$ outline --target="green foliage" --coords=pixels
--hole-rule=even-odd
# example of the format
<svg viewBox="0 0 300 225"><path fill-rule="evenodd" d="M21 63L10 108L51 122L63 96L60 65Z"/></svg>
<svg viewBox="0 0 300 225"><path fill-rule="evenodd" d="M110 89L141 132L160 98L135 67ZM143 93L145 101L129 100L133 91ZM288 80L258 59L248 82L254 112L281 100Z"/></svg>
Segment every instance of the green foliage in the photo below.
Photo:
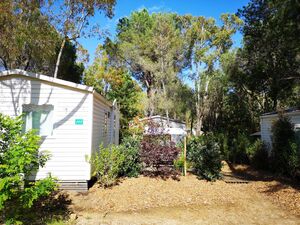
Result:
<svg viewBox="0 0 300 225"><path fill-rule="evenodd" d="M180 153L178 158L175 160L174 161L174 165L175 169L183 173L182 174L184 173L184 155L182 150L181 153ZM192 168L191 163L188 161L186 161L186 163L187 169L188 169Z"/></svg>
<svg viewBox="0 0 300 225"><path fill-rule="evenodd" d="M3 211L4 215L4 220L16 221L22 209L32 207L33 203L41 197L49 195L54 190L56 185L53 178L49 177L36 182L27 184L26 179L33 173L37 171L40 166L43 166L50 156L39 152L39 143L40 139L33 130L26 133L22 133L22 121L20 116L15 119L0 114L0 192L0 211Z"/></svg>
<svg viewBox="0 0 300 225"><path fill-rule="evenodd" d="M97 177L98 181L101 186L108 187L113 185L116 183L117 179L122 172L122 165L124 164L125 156L122 151L122 148L116 145L111 145L107 147L106 148L101 145L100 144L99 150L93 154L91 161L93 168L93 175Z"/></svg>
<svg viewBox="0 0 300 225"><path fill-rule="evenodd" d="M177 76L182 69L187 66L189 60L188 53L188 42L186 42L184 26L179 15L171 13L150 13L145 9L134 12L128 17L120 19L117 28L117 36L115 41L107 39L105 45L106 50L115 65L121 65L127 67L130 72L133 76L147 91L147 101L144 103L148 112L156 113L173 114L177 111L187 109L189 107L183 107L177 108L178 98L174 98L174 93L180 92L182 84Z"/></svg>
<svg viewBox="0 0 300 225"><path fill-rule="evenodd" d="M299 146L297 146L295 133L293 129L293 126L290 121L289 118L279 113L279 117L272 126L272 169L277 172L289 175L294 176L296 172L299 168L299 152L300 154Z"/></svg>
<svg viewBox="0 0 300 225"><path fill-rule="evenodd" d="M197 175L208 180L214 180L220 178L220 173L222 165L221 160L221 155L220 148L214 137L210 134L201 136L197 137L194 137L188 141L187 148L187 158L192 164L194 168Z"/></svg>
<svg viewBox="0 0 300 225"><path fill-rule="evenodd" d="M227 160L229 160L230 150L229 142L228 137L228 136L223 133L218 133L214 134L215 136L215 138L218 143L220 147L220 151L221 153L222 159Z"/></svg>
<svg viewBox="0 0 300 225"><path fill-rule="evenodd" d="M124 153L124 161L122 165L120 176L135 177L136 177L140 174L141 168L140 157L139 153L140 151L140 147L141 137L137 136L133 136L135 137L127 137L122 140L122 145L121 143L120 148L122 152L123 155Z"/></svg>
<svg viewBox="0 0 300 225"><path fill-rule="evenodd" d="M229 161L233 163L249 163L249 161L248 148L252 141L251 140L248 134L238 132L234 137L231 133L219 133L215 134L215 138L219 145L220 146L220 150L222 154L222 158Z"/></svg>
<svg viewBox="0 0 300 225"><path fill-rule="evenodd" d="M96 52L96 56L95 60L91 66L86 70L84 78L84 83L90 86L92 86L101 94L111 101L117 100L119 107L121 115L120 122L120 137L121 139L127 135L128 135L128 130L129 122L135 117L142 113L139 107L140 97L142 95L142 91L138 84L134 81L126 70L122 68L117 68L111 65L107 54L105 50L99 45Z"/></svg>
<svg viewBox="0 0 300 225"><path fill-rule="evenodd" d="M250 160L251 165L256 168L259 169L263 169L265 170L269 168L269 157L268 152L262 141L258 139L247 147L246 152Z"/></svg>
<svg viewBox="0 0 300 225"><path fill-rule="evenodd" d="M48 23L48 18L42 14L43 1L20 1L4 0L0 2L0 57L0 68L9 69L20 69L29 70L33 72L41 72L45 73L49 72L49 67L51 67L51 60L53 60L55 56L55 48L59 40L59 36L54 28Z"/></svg>
<svg viewBox="0 0 300 225"><path fill-rule="evenodd" d="M250 144L249 136L246 134L242 133L238 133L238 135L237 136L233 138L232 143L229 160L230 159L233 163L249 163L249 161L247 153L247 148Z"/></svg>
<svg viewBox="0 0 300 225"><path fill-rule="evenodd" d="M286 103L290 97L294 87L299 85L299 47L300 42L298 36L299 29L298 22L298 18L300 6L298 1L290 0L282 1L280 0L253 0L249 2L250 3L238 12L239 17L244 20L245 24L242 30L244 37L244 47L239 51L236 64L238 69L233 74L235 79L240 81L243 86L252 92L252 97L255 93L261 96L259 100L263 107L265 112L276 110L278 105L287 106Z"/></svg>
<svg viewBox="0 0 300 225"><path fill-rule="evenodd" d="M64 47L62 54L61 60L58 71L58 75L57 78L77 83L81 83L84 69L84 67L83 63L77 63L77 54L76 56L77 51L75 46L72 42L68 41L67 41Z"/></svg>
<svg viewBox="0 0 300 225"><path fill-rule="evenodd" d="M108 187L113 185L117 183L117 178L122 177L137 177L140 173L141 169L140 156L139 152L140 148L141 137L137 136L132 137L127 137L123 139L121 145L111 145L105 148L100 144L99 150L93 154L91 161L93 169L93 175L97 177L99 182L101 186Z"/></svg>

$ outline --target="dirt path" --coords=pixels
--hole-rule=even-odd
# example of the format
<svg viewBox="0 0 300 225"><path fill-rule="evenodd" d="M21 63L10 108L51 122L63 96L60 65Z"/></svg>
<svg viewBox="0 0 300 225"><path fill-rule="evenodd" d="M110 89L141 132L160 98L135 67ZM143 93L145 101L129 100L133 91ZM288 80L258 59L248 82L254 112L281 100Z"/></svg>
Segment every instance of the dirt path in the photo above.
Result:
<svg viewBox="0 0 300 225"><path fill-rule="evenodd" d="M286 185L281 184L281 188L273 189L280 184L276 181L254 181L247 184L228 184L223 181L209 182L197 179L193 174L186 177L183 177L178 181L170 179L166 180L143 177L127 179L123 180L119 185L109 189L105 189L94 187L86 194L71 194L71 198L73 203L72 209L79 216L75 223L79 225L88 224L300 224L300 194L298 190Z"/></svg>
<svg viewBox="0 0 300 225"><path fill-rule="evenodd" d="M212 205L192 205L185 207L164 207L132 212L125 212L101 214L102 213L85 213L80 216L76 224L80 225L91 224L129 224L133 225L146 224L162 224L166 225L185 224L235 224L274 224L282 225L286 224L291 225L300 223L300 218L295 216L291 216L287 213L269 204L264 204L258 208L253 204L241 205L238 211L236 205L224 205L220 204ZM267 212L261 210L263 209L268 210Z"/></svg>

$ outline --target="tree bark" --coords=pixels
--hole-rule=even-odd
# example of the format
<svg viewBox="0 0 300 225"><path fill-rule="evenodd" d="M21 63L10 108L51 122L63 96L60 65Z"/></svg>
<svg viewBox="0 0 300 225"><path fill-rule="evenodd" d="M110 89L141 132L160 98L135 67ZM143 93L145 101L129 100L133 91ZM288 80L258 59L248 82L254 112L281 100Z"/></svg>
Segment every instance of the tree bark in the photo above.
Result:
<svg viewBox="0 0 300 225"><path fill-rule="evenodd" d="M196 85L195 86L197 95L196 104L196 136L199 136L201 133L202 124L201 107L201 90L200 74L198 69L198 65L197 67L197 71L198 77L196 81Z"/></svg>
<svg viewBox="0 0 300 225"><path fill-rule="evenodd" d="M169 114L168 105L165 110L166 112L167 122L168 127L169 125ZM164 97L167 98L167 95L164 81L162 81L163 90L164 94Z"/></svg>
<svg viewBox="0 0 300 225"><path fill-rule="evenodd" d="M61 44L59 53L57 59L55 69L54 76L52 77L57 78L59 65L60 65L61 58L63 50L64 47L66 42L66 38L64 38Z"/></svg>

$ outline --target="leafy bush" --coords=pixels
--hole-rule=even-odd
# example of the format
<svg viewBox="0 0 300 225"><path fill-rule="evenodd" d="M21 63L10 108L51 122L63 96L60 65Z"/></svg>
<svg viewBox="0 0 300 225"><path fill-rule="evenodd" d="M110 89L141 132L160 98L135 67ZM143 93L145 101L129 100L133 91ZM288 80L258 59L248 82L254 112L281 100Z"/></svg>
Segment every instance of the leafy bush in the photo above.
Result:
<svg viewBox="0 0 300 225"><path fill-rule="evenodd" d="M220 148L215 139L212 135L206 135L204 136L194 137L188 141L187 150L187 158L192 164L194 168L197 175L208 180L214 180L219 178L222 165L221 161L221 157Z"/></svg>
<svg viewBox="0 0 300 225"><path fill-rule="evenodd" d="M183 173L184 169L184 154L182 150L181 153L180 153L178 158L174 161L174 165L175 169ZM190 170L191 166L190 162L186 160L186 166L188 170L189 168Z"/></svg>
<svg viewBox="0 0 300 225"><path fill-rule="evenodd" d="M216 135L215 133L215 138L218 144L219 144L221 155L224 160L229 160L231 156L230 151L229 140L227 139L229 139L227 135L223 133L217 133Z"/></svg>
<svg viewBox="0 0 300 225"><path fill-rule="evenodd" d="M299 168L299 149L296 143L296 138L295 133L293 129L293 126L288 118L280 114L278 120L273 123L272 128L272 135L273 133L272 142L272 169L277 172L289 175L294 176L296 172Z"/></svg>
<svg viewBox="0 0 300 225"><path fill-rule="evenodd" d="M19 217L21 212L25 209L31 208L35 201L43 196L47 196L55 189L56 185L54 179L50 177L34 182L26 182L26 178L28 178L31 173L37 171L40 166L44 166L50 155L39 153L39 145L40 139L33 130L25 133L22 132L22 127L23 123L20 116L15 119L0 114L0 211L2 211L2 219L6 221L7 224L16 223Z"/></svg>
<svg viewBox="0 0 300 225"><path fill-rule="evenodd" d="M99 151L95 153L92 157L91 161L93 168L93 175L97 177L98 181L101 186L107 187L111 186L115 184L120 173L121 175L122 172L122 166L124 162L125 158L125 156L122 152L122 148L119 146L115 145L111 145L107 147L106 148L101 145L100 144Z"/></svg>
<svg viewBox="0 0 300 225"><path fill-rule="evenodd" d="M250 144L249 135L242 133L238 133L238 135L232 139L231 147L230 156L229 158L231 162L236 163L249 163L249 159L247 153L247 148Z"/></svg>
<svg viewBox="0 0 300 225"><path fill-rule="evenodd" d="M120 146L121 150L124 155L124 161L121 167L121 173L118 175L122 176L133 177L137 177L140 173L141 169L140 156L139 156L141 137L139 136L131 136L133 137L128 137L124 138L121 145Z"/></svg>
<svg viewBox="0 0 300 225"><path fill-rule="evenodd" d="M214 135L214 137L215 141L219 144L222 157L224 160L229 161L233 163L249 163L250 161L249 157L247 153L247 148L248 148L252 141L250 139L248 134L246 134L238 132L235 136L232 136L232 137L225 133L219 133Z"/></svg>
<svg viewBox="0 0 300 225"><path fill-rule="evenodd" d="M246 150L248 156L250 160L251 165L256 168L259 169L268 169L269 167L269 159L268 152L266 148L261 140L256 140L254 143L250 144L248 148Z"/></svg>
<svg viewBox="0 0 300 225"><path fill-rule="evenodd" d="M180 149L176 147L174 143L170 141L166 141L165 137L162 137L162 138L161 142L158 137L159 136L152 136L155 138L149 138L151 136L147 136L149 137L141 142L141 149L140 153L141 161L145 166L146 168L150 168L155 170L155 174L163 176L167 176L172 175L175 171L173 167L174 160L177 158L180 151Z"/></svg>

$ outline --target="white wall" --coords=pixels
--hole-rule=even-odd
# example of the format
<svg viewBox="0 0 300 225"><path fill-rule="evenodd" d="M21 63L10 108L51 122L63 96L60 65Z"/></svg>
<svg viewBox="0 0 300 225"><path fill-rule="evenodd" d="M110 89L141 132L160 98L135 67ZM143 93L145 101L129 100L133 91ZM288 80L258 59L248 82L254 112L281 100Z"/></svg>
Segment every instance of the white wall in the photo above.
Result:
<svg viewBox="0 0 300 225"><path fill-rule="evenodd" d="M96 94L95 93L93 100L93 128L92 141L92 152L93 152L99 149L99 145L101 144L105 147L109 145L110 144L118 144L119 132L119 115L118 111L119 110L113 111L113 107L108 105ZM110 117L108 118L107 119L107 127L105 128L105 113L109 113ZM114 119L114 115L115 117L117 119Z"/></svg>
<svg viewBox="0 0 300 225"><path fill-rule="evenodd" d="M262 116L260 120L260 124L261 136L262 141L266 144L269 150L271 150L272 140L272 134L271 130L273 122L277 120L278 119L278 115L270 115L266 116ZM296 112L294 113L287 113L286 116L288 116L290 119L291 123L295 124L293 125L300 124L300 112Z"/></svg>
<svg viewBox="0 0 300 225"><path fill-rule="evenodd" d="M45 177L50 171L53 176L61 180L90 180L90 165L86 159L90 154L91 145L92 109L92 94L87 91L82 91L51 83L23 76L10 76L8 77L0 77L0 112L7 115L14 116L22 114L22 104L50 104L54 105L54 111L53 118L54 126L53 135L48 137L42 142L40 150L47 150L52 154L51 159L47 162L45 167L40 169L34 178L39 179ZM75 125L75 119L83 119L83 125Z"/></svg>
<svg viewBox="0 0 300 225"><path fill-rule="evenodd" d="M108 145L109 135L109 126L110 122L108 118L107 125L107 131L105 131L105 113L111 111L110 107L105 104L102 100L94 95L93 102L93 127L92 150L93 152L99 149L99 145L103 143L103 147Z"/></svg>

